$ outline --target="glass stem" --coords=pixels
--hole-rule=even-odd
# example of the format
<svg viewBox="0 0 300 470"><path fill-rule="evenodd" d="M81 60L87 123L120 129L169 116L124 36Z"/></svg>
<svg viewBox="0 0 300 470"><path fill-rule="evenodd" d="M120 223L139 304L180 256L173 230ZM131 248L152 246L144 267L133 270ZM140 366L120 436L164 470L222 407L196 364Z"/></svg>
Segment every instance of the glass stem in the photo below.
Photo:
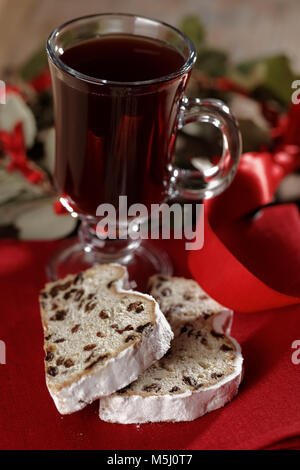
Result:
<svg viewBox="0 0 300 470"><path fill-rule="evenodd" d="M123 229L118 228L113 234L106 233L102 235L97 228L97 220L91 217L80 216L81 222L78 233L80 241L85 252L91 256L96 262L106 263L115 262L128 262L133 255L134 251L138 248L141 242L140 238L135 240L127 234L127 227L123 227Z"/></svg>

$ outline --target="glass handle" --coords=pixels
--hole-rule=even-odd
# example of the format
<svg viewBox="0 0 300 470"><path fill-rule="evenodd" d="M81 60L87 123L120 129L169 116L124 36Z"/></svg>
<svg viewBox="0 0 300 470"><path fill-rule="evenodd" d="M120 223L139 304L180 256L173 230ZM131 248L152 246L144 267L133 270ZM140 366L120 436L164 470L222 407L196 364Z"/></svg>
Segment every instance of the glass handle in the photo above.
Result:
<svg viewBox="0 0 300 470"><path fill-rule="evenodd" d="M172 197L179 196L189 199L199 200L213 197L221 193L229 186L233 179L237 169L242 148L240 131L237 123L234 117L225 103L219 100L211 99L193 99L185 97L182 102L178 126L178 130L182 129L185 125L195 122L210 123L221 131L223 140L223 150L218 164L208 168L200 170L192 170L182 169L171 165L169 168L171 172L171 180L173 183L171 187Z"/></svg>

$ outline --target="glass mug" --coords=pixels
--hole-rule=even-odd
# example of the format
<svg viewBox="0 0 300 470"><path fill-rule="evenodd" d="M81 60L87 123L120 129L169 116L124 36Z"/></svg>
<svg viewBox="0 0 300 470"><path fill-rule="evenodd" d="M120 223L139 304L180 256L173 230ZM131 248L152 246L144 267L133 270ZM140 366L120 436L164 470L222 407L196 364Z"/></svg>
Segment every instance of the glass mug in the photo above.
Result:
<svg viewBox="0 0 300 470"><path fill-rule="evenodd" d="M208 99L203 100L187 98L184 94L196 55L194 45L182 32L165 23L139 16L123 14L98 14L72 20L54 30L47 41L47 50L52 82L55 115L56 147L55 181L62 196L61 201L73 215L80 217L79 242L70 241L52 259L48 268L48 275L52 280L95 264L106 262L119 262L126 264L132 279L141 280L156 272L171 274L172 268L167 254L153 245L151 241L109 236L104 240L97 237L96 226L99 219L96 215L97 207L106 202L118 207L119 196L127 196L127 204L143 203L149 210L152 203L159 203L179 197L197 200L214 197L228 187L236 172L241 151L240 133L236 122L226 104L218 100ZM223 152L218 164L201 171L176 168L173 163L175 141L178 130L192 122L210 123L221 131L223 140ZM116 68L120 68L117 79L111 80L84 73L64 59L75 45L90 44L96 38L118 39L120 52L115 55ZM165 56L161 61L156 78L147 77L135 80L135 68L131 70L133 77L128 81L122 79L122 50L127 47L128 38L150 40L153 47L163 47ZM169 62L174 67L168 75L164 71ZM89 49L82 48L81 55L89 54ZM176 65L175 51L182 61Z"/></svg>

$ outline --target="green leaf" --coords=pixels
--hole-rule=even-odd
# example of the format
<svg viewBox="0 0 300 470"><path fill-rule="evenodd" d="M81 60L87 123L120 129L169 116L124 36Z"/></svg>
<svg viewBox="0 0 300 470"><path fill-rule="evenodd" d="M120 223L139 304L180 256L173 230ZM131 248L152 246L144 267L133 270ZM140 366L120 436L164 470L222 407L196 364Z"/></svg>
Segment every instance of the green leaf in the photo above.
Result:
<svg viewBox="0 0 300 470"><path fill-rule="evenodd" d="M231 70L231 77L234 81L248 90L248 91L253 92L257 89L265 90L264 93L287 107L290 104L292 91L291 84L296 77L291 68L289 59L284 54L271 57L248 61L238 64L235 68Z"/></svg>
<svg viewBox="0 0 300 470"><path fill-rule="evenodd" d="M267 59L267 71L265 84L266 88L270 90L279 100L288 105L291 103L291 96L292 92L291 85L295 77L291 69L289 59L284 56L279 56Z"/></svg>
<svg viewBox="0 0 300 470"><path fill-rule="evenodd" d="M250 91L261 85L264 81L265 77L265 68L264 64L260 61L254 61L252 62L243 63L231 68L228 74L230 79L234 81L237 84L249 91Z"/></svg>
<svg viewBox="0 0 300 470"><path fill-rule="evenodd" d="M36 50L34 54L22 65L20 71L20 75L23 80L28 81L30 80L39 74L47 65L47 56L46 51L44 46Z"/></svg>
<svg viewBox="0 0 300 470"><path fill-rule="evenodd" d="M204 27L201 20L197 16L193 15L189 15L184 18L181 23L180 26L181 31L192 40L197 51L202 48L205 42L205 32Z"/></svg>
<svg viewBox="0 0 300 470"><path fill-rule="evenodd" d="M224 51L206 47L205 42L205 29L200 19L197 16L191 15L185 17L181 23L180 28L193 42L197 51L197 57L196 68L203 71L209 76L216 77L224 75L227 69L228 57Z"/></svg>
<svg viewBox="0 0 300 470"><path fill-rule="evenodd" d="M214 49L203 49L198 52L196 65L197 69L201 70L211 77L216 77L223 76L227 74L228 61L228 57L226 53L220 50Z"/></svg>

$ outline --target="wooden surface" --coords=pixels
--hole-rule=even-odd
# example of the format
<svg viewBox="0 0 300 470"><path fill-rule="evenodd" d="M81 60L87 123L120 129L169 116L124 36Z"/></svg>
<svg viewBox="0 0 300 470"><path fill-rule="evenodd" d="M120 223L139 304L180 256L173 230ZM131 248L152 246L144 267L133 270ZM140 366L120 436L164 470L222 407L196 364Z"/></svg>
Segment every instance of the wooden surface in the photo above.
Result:
<svg viewBox="0 0 300 470"><path fill-rule="evenodd" d="M149 0L0 0L0 74L2 68L21 63L39 45L44 43L51 30L63 22L74 17L86 14L101 12L127 12L147 15L177 25L183 15L192 13L200 15L207 26L209 41L212 46L221 46L231 51L233 59L238 60L271 53L284 52L291 57L297 70L300 70L300 38L299 34L300 0Z"/></svg>

